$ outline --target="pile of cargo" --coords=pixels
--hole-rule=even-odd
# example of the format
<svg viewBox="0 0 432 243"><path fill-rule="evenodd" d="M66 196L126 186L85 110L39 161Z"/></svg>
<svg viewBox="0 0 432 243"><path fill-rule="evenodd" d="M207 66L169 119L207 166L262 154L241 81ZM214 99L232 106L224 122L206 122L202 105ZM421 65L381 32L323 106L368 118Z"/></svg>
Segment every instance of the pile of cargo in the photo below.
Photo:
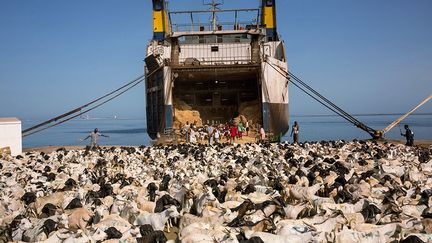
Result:
<svg viewBox="0 0 432 243"><path fill-rule="evenodd" d="M245 102L240 104L239 109L239 115L235 120L235 122L243 121L241 122L245 123L247 119L248 122L249 121L250 126L254 129L258 129L258 124L261 124L262 119L261 104L258 100L254 100L256 101Z"/></svg>
<svg viewBox="0 0 432 243"><path fill-rule="evenodd" d="M192 107L185 103L184 101L176 99L175 101L174 99L174 128L177 129L181 129L182 126L187 122L192 123L196 122L197 127L198 126L202 126L203 125L200 113L196 110L193 110Z"/></svg>

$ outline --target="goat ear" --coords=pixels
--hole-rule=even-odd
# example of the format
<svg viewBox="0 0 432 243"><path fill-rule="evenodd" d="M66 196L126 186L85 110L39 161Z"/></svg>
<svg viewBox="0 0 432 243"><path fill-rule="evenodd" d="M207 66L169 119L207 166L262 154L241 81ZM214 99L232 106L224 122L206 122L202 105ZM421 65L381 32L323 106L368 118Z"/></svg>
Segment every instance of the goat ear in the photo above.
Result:
<svg viewBox="0 0 432 243"><path fill-rule="evenodd" d="M221 215L221 216L225 215L227 211L227 209L226 208L222 208L221 212L222 210Z"/></svg>

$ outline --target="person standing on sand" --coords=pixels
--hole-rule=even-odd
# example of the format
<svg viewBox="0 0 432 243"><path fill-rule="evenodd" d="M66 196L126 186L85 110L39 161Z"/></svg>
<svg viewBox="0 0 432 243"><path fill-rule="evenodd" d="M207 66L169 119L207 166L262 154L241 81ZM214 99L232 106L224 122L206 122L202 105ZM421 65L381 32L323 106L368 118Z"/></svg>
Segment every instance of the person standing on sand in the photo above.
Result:
<svg viewBox="0 0 432 243"><path fill-rule="evenodd" d="M215 143L218 144L220 143L220 132L218 127L216 127L214 133L214 135Z"/></svg>
<svg viewBox="0 0 432 243"><path fill-rule="evenodd" d="M261 142L265 141L266 137L265 128L264 130L263 126L261 126L260 131L260 136Z"/></svg>
<svg viewBox="0 0 432 243"><path fill-rule="evenodd" d="M401 133L401 136L404 136L406 139L406 145L409 146L413 146L414 144L414 133L410 130L408 125L404 125L405 130L405 134Z"/></svg>
<svg viewBox="0 0 432 243"><path fill-rule="evenodd" d="M209 123L207 127L207 131L208 141L209 145L212 145L213 143L213 137L214 129L212 125L210 124Z"/></svg>
<svg viewBox="0 0 432 243"><path fill-rule="evenodd" d="M298 143L299 130L299 126L297 122L298 121L295 121L293 126L292 128L291 135L292 137L294 133L293 142L294 143Z"/></svg>
<svg viewBox="0 0 432 243"><path fill-rule="evenodd" d="M243 133L244 130L243 123L240 121L237 127L238 133L237 132L238 139L240 139L241 141Z"/></svg>
<svg viewBox="0 0 432 243"><path fill-rule="evenodd" d="M237 135L237 126L234 124L233 123L230 127L230 143L233 144L234 144L235 139Z"/></svg>
<svg viewBox="0 0 432 243"><path fill-rule="evenodd" d="M231 137L230 132L230 126L228 122L226 122L224 129L224 135L228 143L228 141L229 141Z"/></svg>
<svg viewBox="0 0 432 243"><path fill-rule="evenodd" d="M246 121L245 127L246 131L246 136L250 135L248 134L249 132L249 128L250 130L249 125L249 121Z"/></svg>
<svg viewBox="0 0 432 243"><path fill-rule="evenodd" d="M191 126L189 125L189 121L186 121L186 124L183 126L183 130L185 134L186 138L186 143L189 143L190 139L190 134L189 136Z"/></svg>
<svg viewBox="0 0 432 243"><path fill-rule="evenodd" d="M189 136L189 141L190 143L195 144L197 141L195 129L192 127L188 130L190 131L189 134L190 138Z"/></svg>
<svg viewBox="0 0 432 243"><path fill-rule="evenodd" d="M98 144L97 146L97 141L99 136L105 137L109 137L110 136L99 133L98 128L95 128L93 132L90 133L87 137L82 140L83 141L89 139L87 138L91 138L90 148L91 150L95 148L97 148Z"/></svg>

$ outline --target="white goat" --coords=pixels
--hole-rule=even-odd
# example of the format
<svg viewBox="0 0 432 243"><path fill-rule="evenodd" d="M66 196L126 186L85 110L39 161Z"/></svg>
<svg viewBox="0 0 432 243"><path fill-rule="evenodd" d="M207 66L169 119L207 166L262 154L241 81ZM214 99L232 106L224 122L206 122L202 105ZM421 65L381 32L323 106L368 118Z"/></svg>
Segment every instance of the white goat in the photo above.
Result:
<svg viewBox="0 0 432 243"><path fill-rule="evenodd" d="M196 207L196 211L197 215L202 215L203 210L205 205L208 203L217 202L217 200L215 196L213 194L210 189L207 189L206 191L200 194L194 203Z"/></svg>
<svg viewBox="0 0 432 243"><path fill-rule="evenodd" d="M291 241L293 240L289 238L284 236L278 235L273 234L264 232L260 232L246 231L245 234L246 238L250 239L250 238L254 237L258 237L262 239L265 243L282 243L301 242L299 241Z"/></svg>
<svg viewBox="0 0 432 243"><path fill-rule="evenodd" d="M380 235L378 232L369 233L361 232L344 228L343 230L338 233L335 234L335 243L357 242L359 243L380 242L387 242Z"/></svg>
<svg viewBox="0 0 432 243"><path fill-rule="evenodd" d="M160 213L147 213L141 214L135 219L134 224L135 225L141 225L148 224L152 225L152 226L154 230L164 230L165 225L170 218L177 218L181 215L177 212L177 210L175 206L171 206L171 207L167 209Z"/></svg>
<svg viewBox="0 0 432 243"><path fill-rule="evenodd" d="M292 199L298 200L302 202L311 200L318 190L319 190L324 187L323 186L322 184L315 184L314 186L308 187L297 186L295 185L290 188L289 189L289 194Z"/></svg>

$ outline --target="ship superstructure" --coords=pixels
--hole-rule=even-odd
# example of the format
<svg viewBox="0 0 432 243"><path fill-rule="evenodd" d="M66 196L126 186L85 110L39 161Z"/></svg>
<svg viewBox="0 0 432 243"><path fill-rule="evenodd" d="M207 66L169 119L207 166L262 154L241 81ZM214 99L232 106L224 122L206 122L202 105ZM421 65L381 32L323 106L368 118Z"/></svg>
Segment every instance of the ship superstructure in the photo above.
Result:
<svg viewBox="0 0 432 243"><path fill-rule="evenodd" d="M203 123L217 124L227 122L240 115L248 108L254 119L252 123L275 135L284 135L288 129L288 81L285 75L288 71L284 44L277 34L276 21L276 0L263 0L260 7L255 9L219 9L216 1L210 1L208 10L198 10L169 12L165 0L153 0L153 38L147 47L145 62L147 117L147 131L151 138L157 138L158 134L162 134L175 128L176 113L175 104L181 102L199 113ZM173 21L178 16L186 16L190 23L184 24ZM221 21L218 16L232 16L232 21ZM242 20L240 16L256 16L248 21ZM206 15L208 21L199 20L198 15Z"/></svg>

